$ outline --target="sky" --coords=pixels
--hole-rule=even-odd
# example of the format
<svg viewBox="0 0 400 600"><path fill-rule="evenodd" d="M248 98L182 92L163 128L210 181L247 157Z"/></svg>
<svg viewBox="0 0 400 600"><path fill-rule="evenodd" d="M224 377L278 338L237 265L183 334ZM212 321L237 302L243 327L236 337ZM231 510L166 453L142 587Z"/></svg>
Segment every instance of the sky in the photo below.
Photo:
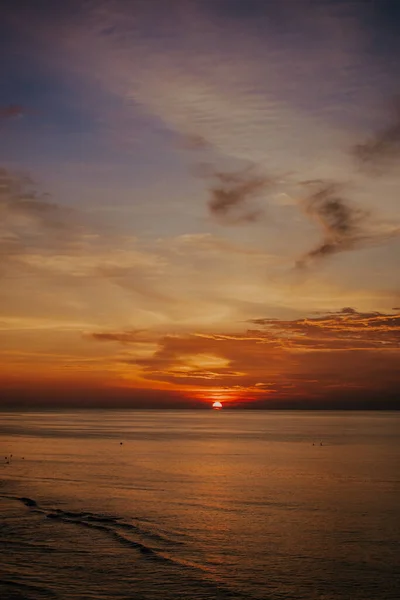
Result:
<svg viewBox="0 0 400 600"><path fill-rule="evenodd" d="M218 400L226 406L257 408L399 408L400 383L400 86L398 66L400 47L400 4L395 0L71 0L63 2L7 0L0 7L1 82L0 101L0 406L63 406L202 407Z"/></svg>

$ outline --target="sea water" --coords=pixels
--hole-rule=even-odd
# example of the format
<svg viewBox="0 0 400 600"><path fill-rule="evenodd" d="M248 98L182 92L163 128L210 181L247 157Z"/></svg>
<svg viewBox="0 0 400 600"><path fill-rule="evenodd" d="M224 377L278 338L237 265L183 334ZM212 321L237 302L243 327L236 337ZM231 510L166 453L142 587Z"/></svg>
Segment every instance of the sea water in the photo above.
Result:
<svg viewBox="0 0 400 600"><path fill-rule="evenodd" d="M188 599L339 600L392 600L400 598L400 413L375 412L167 411L95 411L0 413L0 464L1 554L0 597L5 600L40 600Z"/></svg>

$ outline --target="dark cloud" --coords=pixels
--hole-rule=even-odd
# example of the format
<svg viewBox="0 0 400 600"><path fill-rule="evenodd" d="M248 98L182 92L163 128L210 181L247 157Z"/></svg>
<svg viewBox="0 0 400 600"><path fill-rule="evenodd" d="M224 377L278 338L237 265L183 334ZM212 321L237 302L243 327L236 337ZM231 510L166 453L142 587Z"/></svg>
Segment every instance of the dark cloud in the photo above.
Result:
<svg viewBox="0 0 400 600"><path fill-rule="evenodd" d="M313 221L317 223L322 232L322 239L318 245L306 253L297 263L297 267L304 267L316 260L325 258L341 252L373 245L381 244L400 234L400 228L389 224L380 223L372 218L369 213L356 207L342 194L343 186L335 183L326 183L320 186L318 181L303 182L307 187L318 184L318 189L302 201L303 210Z"/></svg>
<svg viewBox="0 0 400 600"><path fill-rule="evenodd" d="M379 131L369 139L353 148L353 153L360 165L372 169L375 173L387 166L389 166L400 158L400 99L397 99L391 117L391 121L386 127Z"/></svg>
<svg viewBox="0 0 400 600"><path fill-rule="evenodd" d="M343 307L339 312L339 314L353 314L353 315L357 314L357 312L354 308L350 307Z"/></svg>
<svg viewBox="0 0 400 600"><path fill-rule="evenodd" d="M364 228L368 214L352 206L349 201L342 197L340 187L336 184L325 184L304 200L304 208L307 215L317 222L323 233L323 238L319 244L311 250L298 262L298 266L304 266L311 261L329 256L358 246L369 237Z"/></svg>
<svg viewBox="0 0 400 600"><path fill-rule="evenodd" d="M247 169L239 172L215 172L213 175L216 181L215 185L211 187L210 191L211 197L208 203L209 209L212 215L225 224L236 224L254 222L258 220L262 217L263 213L262 209L250 205L250 201L274 184L274 180L269 177L256 174L253 169Z"/></svg>

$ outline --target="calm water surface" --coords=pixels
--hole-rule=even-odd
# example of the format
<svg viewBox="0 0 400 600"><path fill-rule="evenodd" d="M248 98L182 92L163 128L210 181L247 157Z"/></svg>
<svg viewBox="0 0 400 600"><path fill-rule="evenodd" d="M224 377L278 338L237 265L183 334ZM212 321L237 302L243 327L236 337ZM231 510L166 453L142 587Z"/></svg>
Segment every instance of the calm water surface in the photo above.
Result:
<svg viewBox="0 0 400 600"><path fill-rule="evenodd" d="M0 598L15 600L51 598L63 600L111 599L202 599L315 600L394 600L400 598L400 413L225 412L167 411L80 411L59 413L0 413L0 492L2 560L0 578Z"/></svg>

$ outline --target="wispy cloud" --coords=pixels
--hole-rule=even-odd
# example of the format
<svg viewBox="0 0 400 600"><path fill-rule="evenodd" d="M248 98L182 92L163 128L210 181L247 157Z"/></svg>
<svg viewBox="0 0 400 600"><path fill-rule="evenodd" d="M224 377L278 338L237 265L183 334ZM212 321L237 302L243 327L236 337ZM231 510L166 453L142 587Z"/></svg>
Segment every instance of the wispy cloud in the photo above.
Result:
<svg viewBox="0 0 400 600"><path fill-rule="evenodd" d="M302 266L315 259L320 259L356 247L365 237L362 232L366 216L362 211L351 206L347 200L340 195L340 186L333 184L327 184L312 194L304 201L304 207L307 215L316 222L323 232L323 239L317 246L311 250L298 262L298 266Z"/></svg>
<svg viewBox="0 0 400 600"><path fill-rule="evenodd" d="M163 276L166 260L157 249L150 250L132 236L121 234L89 217L83 210L73 210L55 201L47 194L40 192L38 185L28 176L0 168L0 276L4 284L2 294L2 313L6 319L20 319L22 312L53 323L59 318L68 326L68 322L92 322L100 312L102 321L108 313L114 313L113 305L106 298L113 298L120 310L124 306L124 314L131 313L133 301L139 319L146 322L164 320L163 312L173 303L174 298L160 290L159 279ZM34 286L41 291L30 299L23 290L28 286ZM96 297L90 290L101 290Z"/></svg>
<svg viewBox="0 0 400 600"><path fill-rule="evenodd" d="M6 218L7 214L19 214L36 219L46 226L57 227L62 225L63 221L60 217L59 221L53 217L58 212L59 208L55 203L51 202L46 194L39 192L35 183L30 177L12 172L0 167L0 206Z"/></svg>
<svg viewBox="0 0 400 600"><path fill-rule="evenodd" d="M400 235L400 225L386 224L372 219L371 215L366 211L356 207L353 203L344 196L345 186L338 184L327 183L316 181L304 182L306 186L317 186L317 190L306 197L302 204L307 215L316 222L322 231L323 237L321 242L314 248L309 251L297 262L297 266L302 267L314 261L328 257L341 252L369 245L381 244L394 237Z"/></svg>
<svg viewBox="0 0 400 600"><path fill-rule="evenodd" d="M369 139L362 143L354 145L353 152L360 165L373 170L374 174L381 172L386 167L390 167L397 163L400 156L400 99L398 98L395 103L390 118L390 123L385 127L377 132Z"/></svg>
<svg viewBox="0 0 400 600"><path fill-rule="evenodd" d="M218 183L211 188L211 198L208 203L209 210L213 216L227 224L236 224L256 221L260 219L264 211L256 206L251 206L251 201L262 193L269 187L273 185L272 179L266 176L261 176L254 173L252 169L248 169L238 172L217 172L213 174Z"/></svg>
<svg viewBox="0 0 400 600"><path fill-rule="evenodd" d="M1 217L0 236L2 247L2 259L13 258L32 267L41 268L49 272L64 274L70 273L83 276L116 277L129 274L129 268L140 267L148 269L164 263L161 256L138 249L136 238L111 233L104 227L89 222L83 211L73 210L52 200L49 194L39 191L38 186L29 176L0 168L0 213Z"/></svg>
<svg viewBox="0 0 400 600"><path fill-rule="evenodd" d="M47 194L38 191L38 186L27 176L12 172L0 167L0 211L1 219L0 232L1 262L3 266L9 262L36 252L39 248L46 251L59 247L70 245L75 237L78 227L74 222L71 211L52 202Z"/></svg>
<svg viewBox="0 0 400 600"><path fill-rule="evenodd" d="M243 244L209 233L199 233L191 234L187 233L173 238L167 238L158 240L158 244L161 248L180 255L210 255L218 259L234 256L251 258L255 261L258 260L264 263L278 263L283 261L280 257L266 253L263 249Z"/></svg>
<svg viewBox="0 0 400 600"><path fill-rule="evenodd" d="M54 53L44 58L85 79L86 92L88 81L123 100L121 110L128 112L133 104L159 119L170 129L187 140L191 147L202 147L204 141L225 155L261 163L267 161L286 162L314 155L316 146L323 148L327 134L335 144L347 134L331 126L322 119L324 113L341 109L336 89L358 94L354 80L355 65L360 77L365 76L366 68L373 69L374 65L366 62L360 50L366 41L357 8L339 16L328 4L309 11L299 10L290 2L281 13L287 30L283 37L268 9L242 24L239 45L237 21L231 18L228 4L222 27L213 10L203 2L175 3L166 10L166 3L154 1L149 4L139 3L128 7L121 2L105 4L89 3L82 8L79 20L63 18L50 23L39 23L28 35L39 35L53 46ZM329 83L324 77L324 87L320 86L317 107L314 83L325 75L327 62L330 68L331 77ZM258 17L262 18L267 36L254 35ZM293 32L300 36L295 54L290 44ZM317 39L319 43L318 52L313 51ZM127 129L123 134L128 138L132 133Z"/></svg>

